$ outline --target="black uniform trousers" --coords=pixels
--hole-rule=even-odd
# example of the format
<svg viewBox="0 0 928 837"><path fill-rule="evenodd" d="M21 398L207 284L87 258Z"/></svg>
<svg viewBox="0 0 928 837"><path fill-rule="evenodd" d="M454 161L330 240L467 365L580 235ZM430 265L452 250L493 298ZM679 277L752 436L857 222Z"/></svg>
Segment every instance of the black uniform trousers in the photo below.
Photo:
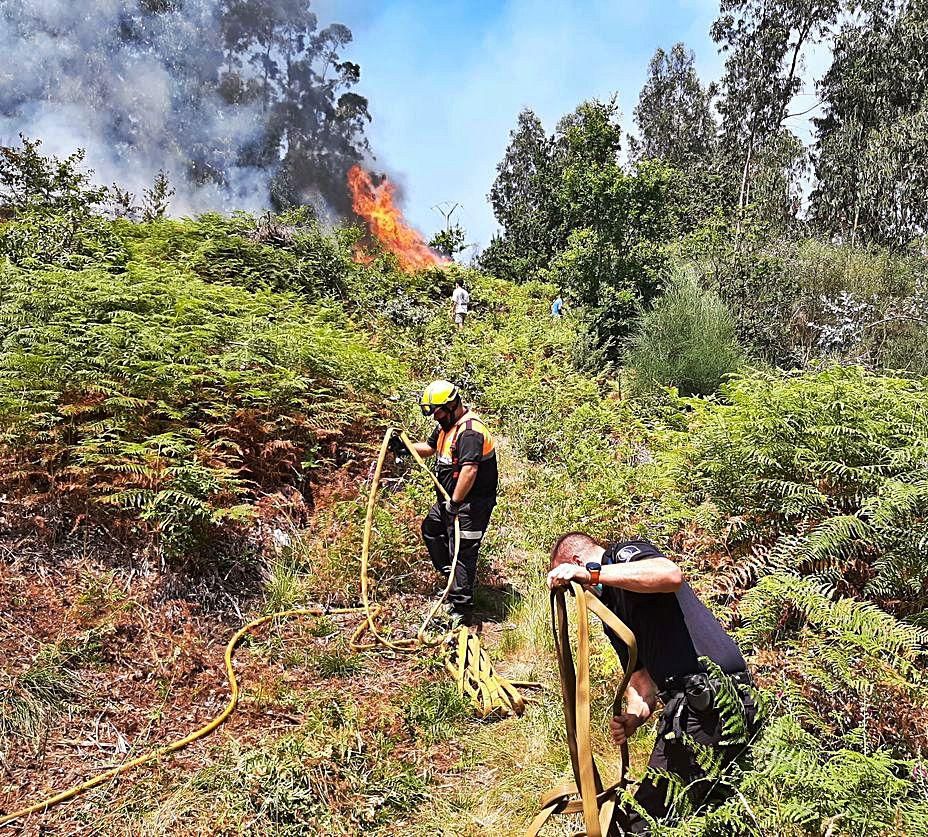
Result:
<svg viewBox="0 0 928 837"><path fill-rule="evenodd" d="M496 502L495 498L471 500L462 504L458 515L461 537L458 561L452 584L449 591L448 600L453 609L460 611L470 610L474 603L473 593L476 577L479 548ZM422 523L423 539L434 567L447 578L450 572L454 547L454 520L445 510L444 502L437 502L432 505Z"/></svg>
<svg viewBox="0 0 928 837"><path fill-rule="evenodd" d="M679 777L694 808L716 796L724 796L714 779L706 779L693 750L681 734L700 745L711 747L721 754L723 765L731 762L746 749L745 743L723 745L722 721L718 710L713 707L701 712L693 710L687 703L683 692L668 696L658 726L657 739L647 767L666 771ZM633 797L652 818L659 819L668 814L667 779L645 777ZM627 834L650 835L650 824L637 811L616 811L616 821ZM757 709L750 691L739 686L738 690L744 707L749 735L756 730Z"/></svg>

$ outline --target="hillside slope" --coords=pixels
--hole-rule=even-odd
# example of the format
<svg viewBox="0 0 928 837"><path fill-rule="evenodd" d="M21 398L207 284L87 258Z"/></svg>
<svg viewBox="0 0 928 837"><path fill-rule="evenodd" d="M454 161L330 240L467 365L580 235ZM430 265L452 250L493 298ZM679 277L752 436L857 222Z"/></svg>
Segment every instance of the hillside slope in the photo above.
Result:
<svg viewBox="0 0 928 837"><path fill-rule="evenodd" d="M218 732L151 770L143 769L26 822L23 833L104 834L517 834L534 812L538 795L568 771L543 584L544 556L554 536L571 528L588 529L607 539L641 533L663 544L752 656L771 719L724 780L739 792L713 813L680 810L665 834L928 834L924 686L926 454L928 437L923 384L839 367L809 373L745 372L714 399L628 399L611 373L592 377L575 372L576 321L547 316L553 287L467 274L477 312L460 332L448 320L447 298L458 268L403 275L385 258L363 268L352 263L350 231L331 238L294 218L281 238L253 219L208 217L193 221L108 226L105 251L12 253L2 272L0 386L5 534L0 577L0 638L7 660L0 695L5 810L90 774L200 724L224 703L221 646L251 614L302 604L355 605L363 508L380 434L391 423L426 432L414 404L421 384L438 375L455 380L500 434L504 489L488 539L479 600L485 638L503 672L542 683L524 718L478 723L457 697L436 653L407 658L349 649L354 618L330 616L274 627L239 651L243 706ZM408 630L438 590L419 543L418 523L432 492L423 474L392 469L377 511L372 567L377 597L397 631ZM596 694L596 742L610 773L615 759L605 737L609 688L603 681ZM604 680L615 672L614 655L601 646L593 665ZM639 769L648 746L645 730L634 750Z"/></svg>

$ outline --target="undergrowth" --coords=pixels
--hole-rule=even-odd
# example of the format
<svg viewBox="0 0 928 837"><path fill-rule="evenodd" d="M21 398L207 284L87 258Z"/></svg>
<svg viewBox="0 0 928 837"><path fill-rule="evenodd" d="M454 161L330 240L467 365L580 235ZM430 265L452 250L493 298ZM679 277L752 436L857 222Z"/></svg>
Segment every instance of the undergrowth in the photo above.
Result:
<svg viewBox="0 0 928 837"><path fill-rule="evenodd" d="M337 307L270 290L261 282L251 289L202 281L179 252L160 243L165 254L159 259L143 248L148 261L130 260L123 271L0 268L0 322L4 331L0 353L0 455L4 463L3 488L22 501L23 521L56 539L80 524L99 523L129 539L153 539L170 554L183 555L253 517L256 498L290 485L309 495L311 471L332 460L330 443L373 414L372 406L397 383L398 363L369 348ZM198 222L157 223L152 229L198 234Z"/></svg>
<svg viewBox="0 0 928 837"><path fill-rule="evenodd" d="M556 534L579 527L606 539L649 535L683 564L694 585L739 637L771 707L771 719L738 763L715 776L731 793L716 810L684 811L654 832L674 835L926 833L925 660L928 596L926 537L928 430L923 383L838 365L796 373L743 370L711 398L683 398L671 391L631 398L620 371L576 362L578 320L548 316L553 287L539 283L512 284L455 268L406 276L385 257L364 268L349 263L350 229L328 237L300 216L262 223L246 215L136 225L72 218L79 228L56 245L48 212L23 213L0 236L5 262L0 269L0 483L14 524L59 543L78 530L108 533L178 560L224 547L238 555L258 532L274 540L264 557L264 612L306 604L357 605L357 565L371 461L383 426L398 422L422 439L430 425L415 414L416 393L433 376L455 380L499 436L504 488L484 554L515 588L504 603L497 663L513 678L541 681L524 718L476 725L446 682L411 667L418 680L358 705L367 657L348 650L342 624L334 616L311 621L294 650L275 638L251 647L260 664L304 669L320 690L300 699L284 684L264 682L245 701L254 707L303 713L289 733L260 740L218 739L209 761L183 785L161 774L127 792L106 824L133 834L500 833L529 822L541 793L569 773L549 632L543 556ZM396 630L403 630L437 588L416 530L433 492L424 477L391 464L375 519L371 567L373 591ZM0 730L5 748L46 735L52 711L83 700L80 670L92 660L92 644L76 651L61 643L0 686ZM596 647L595 739L606 776L617 768L605 726L616 659L606 644ZM476 311L459 332L448 324L447 299L456 275L466 276ZM118 593L103 581L76 604L77 622L119 606ZM314 474L337 473L337 485L315 509ZM640 774L651 727L635 737L634 760ZM433 776L420 754L442 757L441 775Z"/></svg>

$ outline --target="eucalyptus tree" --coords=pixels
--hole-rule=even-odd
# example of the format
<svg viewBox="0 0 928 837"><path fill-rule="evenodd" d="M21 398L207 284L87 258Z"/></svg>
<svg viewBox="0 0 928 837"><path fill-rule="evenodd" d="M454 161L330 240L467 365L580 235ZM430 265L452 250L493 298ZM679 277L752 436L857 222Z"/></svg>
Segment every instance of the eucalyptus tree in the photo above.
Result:
<svg viewBox="0 0 928 837"><path fill-rule="evenodd" d="M732 168L739 173L738 208L741 213L752 199L752 185L765 158L764 148L777 141L783 129L789 103L800 89L803 51L831 31L842 8L841 0L722 0L720 17L712 27L712 36L726 56L725 71L720 87L719 111L722 118L721 144ZM788 164L788 170L796 167L795 159Z"/></svg>
<svg viewBox="0 0 928 837"><path fill-rule="evenodd" d="M737 193L725 161L719 154L718 126L712 102L718 93L716 83L703 85L696 71L694 53L678 42L667 52L657 49L649 65L648 77L640 93L634 116L639 136L628 136L629 156L632 161L658 159L674 167L680 173L673 186L681 229L692 229L699 226L721 209L727 216L733 207Z"/></svg>
<svg viewBox="0 0 928 837"><path fill-rule="evenodd" d="M717 126L713 117L711 103L715 90L714 84L703 86L695 69L695 54L682 43L676 43L668 53L659 47L650 61L648 77L640 93L634 116L639 136L629 138L630 156L634 159L661 159L672 165L681 167L709 160L715 151Z"/></svg>
<svg viewBox="0 0 928 837"><path fill-rule="evenodd" d="M823 231L853 243L860 241L900 246L928 230L928 171L924 164L928 151L928 2L916 0L894 8L887 4L877 6L869 15L846 22L835 44L833 64L819 86L825 108L824 116L815 121L817 140L817 186L812 197L813 218Z"/></svg>
<svg viewBox="0 0 928 837"><path fill-rule="evenodd" d="M367 100L350 89L360 80L360 65L342 58L342 53L352 40L351 30L337 23L322 27L306 0L224 0L221 17L226 66L221 85L228 100L259 102L263 114L262 127L244 154L256 167L277 166L271 197L278 206L303 202L308 190L319 190L338 211L347 212L350 206L344 177L351 164L358 162L370 148L363 132L370 119Z"/></svg>

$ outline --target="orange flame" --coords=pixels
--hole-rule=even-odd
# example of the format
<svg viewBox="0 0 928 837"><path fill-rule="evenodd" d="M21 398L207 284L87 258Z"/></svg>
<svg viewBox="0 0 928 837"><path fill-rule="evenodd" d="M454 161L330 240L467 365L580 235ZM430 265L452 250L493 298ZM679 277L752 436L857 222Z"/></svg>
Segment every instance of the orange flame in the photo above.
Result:
<svg viewBox="0 0 928 837"><path fill-rule="evenodd" d="M364 220L372 236L389 252L395 254L402 270L415 271L431 266L443 264L447 261L432 251L418 232L406 223L399 208L394 205L394 185L387 179L375 187L370 175L357 165L353 165L349 170L347 178L352 197L352 206L355 214ZM374 257L360 249L355 250L355 259L361 263L369 263Z"/></svg>

